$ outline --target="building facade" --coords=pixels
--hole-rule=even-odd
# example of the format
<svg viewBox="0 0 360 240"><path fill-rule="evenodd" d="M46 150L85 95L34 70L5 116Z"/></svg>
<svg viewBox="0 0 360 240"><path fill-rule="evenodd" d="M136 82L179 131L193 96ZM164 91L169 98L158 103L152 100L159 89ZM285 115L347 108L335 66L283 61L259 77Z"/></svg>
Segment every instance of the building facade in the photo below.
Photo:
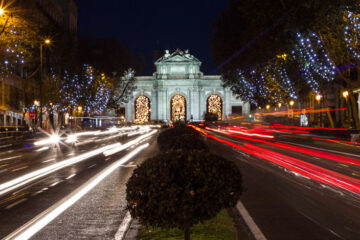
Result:
<svg viewBox="0 0 360 240"><path fill-rule="evenodd" d="M250 104L235 97L230 89L222 86L223 83L220 75L204 75L200 70L201 62L187 51L183 51L177 50L171 54L167 49L164 55L155 62L156 72L151 76L144 76L136 77L136 90L133 92L129 102L125 105L125 117L128 122L144 123L153 120L160 120L168 122L180 120L195 121L204 120L206 113L212 113L217 114L220 120L227 119L232 113L245 115L250 113Z"/></svg>
<svg viewBox="0 0 360 240"><path fill-rule="evenodd" d="M62 38L68 38L72 41L76 40L77 30L77 17L78 7L75 0L36 0L32 1L26 0L14 1L6 10L18 18L21 18L37 26L51 26L63 33ZM38 96L38 82L30 83L26 78L34 72L33 68L27 68L25 65L18 69L10 69L10 66L0 64L0 127L5 126L18 126L24 124L24 119L23 108L26 104L25 95L29 98L32 96ZM40 51L40 44L34 47L30 51L36 52ZM43 56L43 62L46 63L50 59ZM37 77L40 78L39 73Z"/></svg>

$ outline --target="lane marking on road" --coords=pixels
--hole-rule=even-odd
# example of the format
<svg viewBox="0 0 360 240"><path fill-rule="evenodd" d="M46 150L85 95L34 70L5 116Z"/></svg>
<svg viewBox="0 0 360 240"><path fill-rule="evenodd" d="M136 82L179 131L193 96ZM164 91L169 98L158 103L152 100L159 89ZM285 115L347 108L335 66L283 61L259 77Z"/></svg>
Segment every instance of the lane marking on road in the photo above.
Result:
<svg viewBox="0 0 360 240"><path fill-rule="evenodd" d="M34 151L39 152L47 150L51 148L48 147L43 147Z"/></svg>
<svg viewBox="0 0 360 240"><path fill-rule="evenodd" d="M22 155L18 155L18 156L11 157L0 159L0 162L3 161L14 159L22 157Z"/></svg>
<svg viewBox="0 0 360 240"><path fill-rule="evenodd" d="M51 159L43 161L42 163L44 163L51 162L56 160L56 158L51 158Z"/></svg>
<svg viewBox="0 0 360 240"><path fill-rule="evenodd" d="M123 240L128 229L129 229L132 219L132 218L129 211L127 211L125 216L118 229L115 235L115 240Z"/></svg>
<svg viewBox="0 0 360 240"><path fill-rule="evenodd" d="M251 232L256 240L266 240L266 238L251 216L250 215L241 201L238 201L236 207L246 224L249 228Z"/></svg>
<svg viewBox="0 0 360 240"><path fill-rule="evenodd" d="M0 148L4 148L12 146L12 144L9 144L5 145L1 145Z"/></svg>
<svg viewBox="0 0 360 240"><path fill-rule="evenodd" d="M14 172L22 170L26 168L28 168L28 166L22 166L24 167L20 167L12 170L12 172Z"/></svg>
<svg viewBox="0 0 360 240"><path fill-rule="evenodd" d="M72 174L69 176L65 178L68 180L74 177L75 175L76 177L76 174Z"/></svg>
<svg viewBox="0 0 360 240"><path fill-rule="evenodd" d="M315 149L318 150L331 152L336 153L352 156L360 158L360 155L356 154L354 154L343 152L338 151L334 150L327 149L323 148L319 148L306 145L290 142L280 141L278 141L282 143L295 145L304 147L309 148Z"/></svg>
<svg viewBox="0 0 360 240"><path fill-rule="evenodd" d="M35 217L31 220L5 237L4 240L13 239L21 240L25 240L29 239L70 207L96 186L109 175L122 165L128 161L136 155L141 151L149 146L149 143L146 143L135 149L100 172L67 196Z"/></svg>
<svg viewBox="0 0 360 240"><path fill-rule="evenodd" d="M96 166L96 164L94 164L90 166L89 165L88 169L92 168Z"/></svg>
<svg viewBox="0 0 360 240"><path fill-rule="evenodd" d="M23 199L17 201L7 206L6 209L10 209L15 206L18 205L23 202L27 200L27 198L23 198Z"/></svg>

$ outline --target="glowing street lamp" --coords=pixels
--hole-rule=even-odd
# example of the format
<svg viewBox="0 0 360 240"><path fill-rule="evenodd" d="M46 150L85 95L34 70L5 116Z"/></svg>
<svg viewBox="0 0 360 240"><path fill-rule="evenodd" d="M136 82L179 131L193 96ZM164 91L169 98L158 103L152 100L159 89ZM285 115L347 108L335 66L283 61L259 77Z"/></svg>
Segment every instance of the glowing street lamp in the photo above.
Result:
<svg viewBox="0 0 360 240"><path fill-rule="evenodd" d="M37 108L39 106L39 102L40 101L36 100L35 99L34 104Z"/></svg>
<svg viewBox="0 0 360 240"><path fill-rule="evenodd" d="M266 108L267 110L270 109L270 105L266 105Z"/></svg>
<svg viewBox="0 0 360 240"><path fill-rule="evenodd" d="M318 103L319 103L322 97L320 94L317 94L315 97L316 101L318 101Z"/></svg>
<svg viewBox="0 0 360 240"><path fill-rule="evenodd" d="M289 102L290 106L292 106L296 103L292 100Z"/></svg>
<svg viewBox="0 0 360 240"><path fill-rule="evenodd" d="M1 16L5 13L4 9L0 8L0 16Z"/></svg>
<svg viewBox="0 0 360 240"><path fill-rule="evenodd" d="M80 106L78 106L77 110L78 108L78 112L81 112L82 111L82 107Z"/></svg>
<svg viewBox="0 0 360 240"><path fill-rule="evenodd" d="M282 104L280 103L278 103L278 107L281 108Z"/></svg>
<svg viewBox="0 0 360 240"><path fill-rule="evenodd" d="M49 45L51 42L51 40L47 38L40 42L40 81L39 88L40 102L42 99L42 93L43 71L43 45ZM40 126L42 129L42 112L40 115ZM40 108L41 109L42 109L41 105Z"/></svg>
<svg viewBox="0 0 360 240"><path fill-rule="evenodd" d="M343 94L342 92L344 98L346 98L346 100L349 94L349 93L346 89L344 92L343 90Z"/></svg>

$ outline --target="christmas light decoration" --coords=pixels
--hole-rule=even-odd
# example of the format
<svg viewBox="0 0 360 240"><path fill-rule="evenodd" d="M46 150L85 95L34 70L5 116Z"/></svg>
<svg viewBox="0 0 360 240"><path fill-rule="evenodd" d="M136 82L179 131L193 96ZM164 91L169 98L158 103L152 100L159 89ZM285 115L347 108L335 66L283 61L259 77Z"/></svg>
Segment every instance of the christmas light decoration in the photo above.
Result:
<svg viewBox="0 0 360 240"><path fill-rule="evenodd" d="M209 113L213 113L218 115L218 120L222 120L222 100L220 96L215 94L208 96L207 105L207 110Z"/></svg>
<svg viewBox="0 0 360 240"><path fill-rule="evenodd" d="M150 119L150 102L149 98L143 95L139 96L135 99L135 123L145 123L149 121Z"/></svg>
<svg viewBox="0 0 360 240"><path fill-rule="evenodd" d="M296 45L296 48L292 53L293 58L297 60L303 76L306 80L309 85L316 94L320 94L320 87L323 82L329 82L334 80L335 76L336 66L329 57L323 45L322 41L317 34L313 33L309 34L306 38L302 33L297 33L298 45Z"/></svg>
<svg viewBox="0 0 360 240"><path fill-rule="evenodd" d="M184 96L180 95L176 95L172 97L171 102L171 118L173 122L181 120L185 120L186 116L186 100Z"/></svg>
<svg viewBox="0 0 360 240"><path fill-rule="evenodd" d="M358 60L360 60L360 56L358 46L359 48L360 34L360 15L352 12L348 10L346 15L345 18L346 25L344 31L345 38L346 45L353 56Z"/></svg>

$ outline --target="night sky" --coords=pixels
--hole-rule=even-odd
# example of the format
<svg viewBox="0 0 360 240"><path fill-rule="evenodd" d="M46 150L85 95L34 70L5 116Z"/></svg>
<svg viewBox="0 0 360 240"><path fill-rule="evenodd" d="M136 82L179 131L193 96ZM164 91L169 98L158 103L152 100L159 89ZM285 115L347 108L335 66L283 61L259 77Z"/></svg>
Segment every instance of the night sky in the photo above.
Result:
<svg viewBox="0 0 360 240"><path fill-rule="evenodd" d="M213 70L214 66L212 58L210 42L213 21L226 6L229 0L135 0L134 0L77 0L79 7L79 35L91 35L97 37L116 37L122 41L127 49L135 55L141 52L145 57L146 65L145 74L148 75L152 74L152 58L154 50L160 50L162 54L164 49L174 49L179 48L183 50L187 49L203 63L201 69L205 74Z"/></svg>

